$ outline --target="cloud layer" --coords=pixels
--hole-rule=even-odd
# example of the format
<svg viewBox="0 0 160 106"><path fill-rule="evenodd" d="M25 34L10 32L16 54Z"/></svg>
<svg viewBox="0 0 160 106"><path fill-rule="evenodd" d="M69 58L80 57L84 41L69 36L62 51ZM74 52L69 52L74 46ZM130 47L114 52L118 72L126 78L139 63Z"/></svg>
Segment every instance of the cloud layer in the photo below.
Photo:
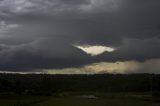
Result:
<svg viewBox="0 0 160 106"><path fill-rule="evenodd" d="M107 62L128 61L143 62L148 61L152 59L160 59L160 24L159 5L160 1L142 0L137 1L133 0L63 0L0 0L0 70L9 71L30 71L46 69L61 69L75 67L75 68L84 66L95 63ZM91 57L74 46L73 44L84 45L84 44L93 45L102 45L106 47L112 47L118 50L111 52L106 52L102 54L95 57ZM100 50L96 50L96 52L100 52Z"/></svg>

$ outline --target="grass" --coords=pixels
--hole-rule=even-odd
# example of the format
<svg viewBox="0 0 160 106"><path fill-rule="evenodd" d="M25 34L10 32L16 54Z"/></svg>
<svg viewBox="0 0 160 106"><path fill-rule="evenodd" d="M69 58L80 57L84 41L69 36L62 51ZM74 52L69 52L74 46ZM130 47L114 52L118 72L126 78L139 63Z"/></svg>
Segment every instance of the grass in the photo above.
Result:
<svg viewBox="0 0 160 106"><path fill-rule="evenodd" d="M48 99L50 97L42 96L34 96L24 95L10 94L1 94L0 97L0 106L27 106L41 102L42 102Z"/></svg>
<svg viewBox="0 0 160 106"><path fill-rule="evenodd" d="M144 101L139 100L125 99L99 99L95 100L87 99L81 99L65 98L55 98L51 99L47 101L33 105L30 106L147 106L151 103Z"/></svg>
<svg viewBox="0 0 160 106"><path fill-rule="evenodd" d="M33 96L25 95L7 94L1 94L0 97L0 106L151 106L151 102L148 100L147 100L144 98L127 97L123 97L125 96L123 94L116 96L114 93L113 95L115 96L101 97L100 97L96 99L82 98L78 98L74 96L60 97L55 97L49 96L51 97L43 96Z"/></svg>

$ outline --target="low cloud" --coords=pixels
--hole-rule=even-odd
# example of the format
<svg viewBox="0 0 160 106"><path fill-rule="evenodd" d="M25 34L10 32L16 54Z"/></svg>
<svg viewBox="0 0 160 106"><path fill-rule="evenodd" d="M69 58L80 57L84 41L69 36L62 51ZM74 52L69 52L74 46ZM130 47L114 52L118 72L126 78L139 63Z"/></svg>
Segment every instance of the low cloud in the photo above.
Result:
<svg viewBox="0 0 160 106"><path fill-rule="evenodd" d="M152 60L143 61L145 62L133 61L125 61L109 62L102 62L90 64L83 67L77 68L69 68L56 70L52 69L43 71L50 74L95 74L106 73L117 74L121 74L138 73L153 73L160 74L160 59L150 59Z"/></svg>

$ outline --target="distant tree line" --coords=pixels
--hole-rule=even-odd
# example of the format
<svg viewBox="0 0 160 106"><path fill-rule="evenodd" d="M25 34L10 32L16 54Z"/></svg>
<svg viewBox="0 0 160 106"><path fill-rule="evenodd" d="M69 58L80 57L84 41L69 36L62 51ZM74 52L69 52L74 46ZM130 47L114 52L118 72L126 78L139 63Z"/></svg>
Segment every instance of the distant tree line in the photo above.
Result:
<svg viewBox="0 0 160 106"><path fill-rule="evenodd" d="M150 92L151 90L155 92L159 92L160 90L160 75L146 74L128 74L124 75L118 74L108 74L88 75L57 75L37 74L25 74L27 75L19 74L0 74L0 92L3 93L10 93L8 92L14 93L23 94L21 93L36 95L51 95L55 93L62 92L79 92L83 91L88 92L86 91L93 92L121 92Z"/></svg>

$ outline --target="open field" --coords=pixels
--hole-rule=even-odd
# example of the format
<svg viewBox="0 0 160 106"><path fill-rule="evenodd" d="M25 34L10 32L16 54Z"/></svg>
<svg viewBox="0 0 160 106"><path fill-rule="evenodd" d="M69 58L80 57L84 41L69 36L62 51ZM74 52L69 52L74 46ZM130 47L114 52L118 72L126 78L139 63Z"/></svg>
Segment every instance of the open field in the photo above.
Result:
<svg viewBox="0 0 160 106"><path fill-rule="evenodd" d="M151 102L149 98L150 97L146 97L139 95L125 95L125 96L121 94L110 94L107 96L105 98L103 94L103 97L99 97L91 95L82 95L74 96L76 95L62 97L48 96L33 96L25 95L7 94L2 94L4 95L0 95L0 106L151 106Z"/></svg>
<svg viewBox="0 0 160 106"><path fill-rule="evenodd" d="M29 105L38 103L44 101L48 99L48 97L44 96L34 96L24 95L10 94L1 94L0 97L0 106L29 106Z"/></svg>
<svg viewBox="0 0 160 106"><path fill-rule="evenodd" d="M30 106L149 106L150 103L145 101L138 100L126 99L99 99L95 100L87 99L81 99L65 98L53 98L49 100L44 102L32 105Z"/></svg>
<svg viewBox="0 0 160 106"><path fill-rule="evenodd" d="M160 87L159 82L160 84L160 75L154 75L154 77L149 74L140 74L118 75L120 74L112 75L108 74L96 75L40 75L30 74L26 75L16 74L0 74L0 106L160 106L160 90L159 92ZM152 92L152 97L151 95Z"/></svg>

